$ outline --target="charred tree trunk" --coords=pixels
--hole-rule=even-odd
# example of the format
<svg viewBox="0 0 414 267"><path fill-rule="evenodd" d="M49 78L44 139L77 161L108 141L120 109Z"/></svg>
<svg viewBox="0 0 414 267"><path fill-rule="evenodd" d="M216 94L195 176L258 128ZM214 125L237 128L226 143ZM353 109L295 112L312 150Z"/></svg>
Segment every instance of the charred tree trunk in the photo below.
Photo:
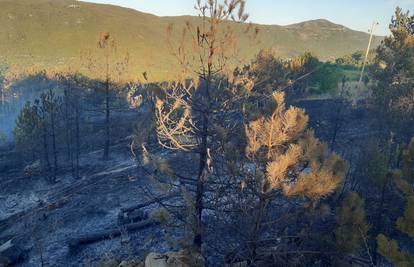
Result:
<svg viewBox="0 0 414 267"><path fill-rule="evenodd" d="M53 176L54 182L56 179L57 172L58 166L57 146L56 144L56 124L55 115L56 117L55 111L56 111L55 107L52 107L51 110L50 119L51 117L51 128L52 146L54 162L53 172Z"/></svg>
<svg viewBox="0 0 414 267"><path fill-rule="evenodd" d="M381 192L381 194L379 206L376 218L373 229L374 236L376 236L380 233L381 233L383 227L383 223L382 221L384 209L386 193L388 184L389 183L389 179L388 176L384 183ZM373 250L372 248L373 254L373 262L375 266L377 265L378 257L379 256L377 250L378 245L376 239L374 238L372 243L373 245Z"/></svg>
<svg viewBox="0 0 414 267"><path fill-rule="evenodd" d="M0 84L1 98L1 109L2 111L5 110L5 101L4 88L2 84Z"/></svg>
<svg viewBox="0 0 414 267"><path fill-rule="evenodd" d="M202 215L204 207L203 200L204 195L205 191L205 185L208 174L207 166L208 154L208 135L209 113L211 108L210 89L212 77L212 66L213 65L209 64L207 70L206 76L204 77L206 82L205 89L205 96L206 112L203 113L203 122L201 135L200 154L197 182L196 197L195 207L196 211L196 229L194 237L193 243L197 249L201 252L202 242L203 244L202 236L203 228ZM214 43L210 44L214 46Z"/></svg>
<svg viewBox="0 0 414 267"><path fill-rule="evenodd" d="M112 230L106 230L90 234L77 238L75 238L69 241L69 246L72 248L76 248L84 244L89 244L97 242L103 240L117 237L122 235L122 229L117 228ZM139 222L130 224L124 226L124 231L136 231L159 225L160 223L150 219Z"/></svg>
<svg viewBox="0 0 414 267"><path fill-rule="evenodd" d="M77 95L75 102L75 137L76 141L75 152L75 178L79 178L79 166L80 146L80 113L79 100Z"/></svg>
<svg viewBox="0 0 414 267"><path fill-rule="evenodd" d="M105 91L105 140L104 149L104 153L103 157L105 161L109 159L110 139L110 83L109 78L108 76L106 80Z"/></svg>
<svg viewBox="0 0 414 267"><path fill-rule="evenodd" d="M51 166L49 158L48 138L48 135L46 125L43 125L42 130L43 148L43 152L44 164L46 164L46 168L44 168L44 171L49 172L51 168Z"/></svg>
<svg viewBox="0 0 414 267"><path fill-rule="evenodd" d="M204 191L205 183L205 179L204 175L207 163L207 131L208 117L204 114L203 130L202 143L201 141L200 154L199 167L198 174L195 205L196 213L196 229L193 242L196 247L201 251L202 241L202 234L203 228L202 224L203 202Z"/></svg>
<svg viewBox="0 0 414 267"><path fill-rule="evenodd" d="M75 177L75 172L73 156L72 149L72 142L73 144L72 135L73 129L72 129L70 112L71 100L70 91L69 93L68 88L65 88L64 92L65 110L64 114L65 118L65 123L66 129L65 133L66 133L65 137L66 141L67 159L70 163L71 167L72 176Z"/></svg>
<svg viewBox="0 0 414 267"><path fill-rule="evenodd" d="M252 240L250 250L251 248L251 260L250 258L252 265L256 261L257 255L258 244L261 228L262 222L265 215L265 211L269 201L264 194L265 193L261 193L259 204L259 206L254 227L252 234Z"/></svg>

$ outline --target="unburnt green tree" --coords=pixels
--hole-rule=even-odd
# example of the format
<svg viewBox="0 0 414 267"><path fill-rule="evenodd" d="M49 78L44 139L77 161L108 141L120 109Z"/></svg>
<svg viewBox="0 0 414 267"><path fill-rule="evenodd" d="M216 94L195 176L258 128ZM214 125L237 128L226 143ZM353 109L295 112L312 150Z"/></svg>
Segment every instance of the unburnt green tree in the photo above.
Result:
<svg viewBox="0 0 414 267"><path fill-rule="evenodd" d="M414 157L414 139L413 137L407 148L403 152L403 165L402 169L395 170L391 172L393 183L397 189L401 192L402 196L406 203L403 215L398 218L396 222L396 228L400 231L408 236L412 239L414 238L414 189L412 185L412 178L414 171L413 165ZM414 255L401 249L400 248L397 241L389 238L383 234L377 235L378 253L384 257L393 264L398 267L411 266L414 264Z"/></svg>
<svg viewBox="0 0 414 267"><path fill-rule="evenodd" d="M41 120L39 112L37 105L33 104L30 102L26 102L21 111L16 121L16 125L14 130L14 134L16 145L17 150L21 152L22 155L24 155L24 160L33 161L38 158L39 150L41 142L40 135L40 120Z"/></svg>
<svg viewBox="0 0 414 267"><path fill-rule="evenodd" d="M368 232L371 226L367 222L366 217L364 201L356 192L350 192L344 199L337 215L337 226L335 232L336 243L338 250L346 255L358 255L362 250L367 252L370 262L372 262L372 258L369 246Z"/></svg>
<svg viewBox="0 0 414 267"><path fill-rule="evenodd" d="M291 94L300 95L304 93L311 87L315 86L315 79L312 78L321 66L321 63L316 56L308 52L288 60L284 59L278 57L274 50L261 50L256 57L250 64L245 66L241 73L249 78L253 83L252 91L256 94L271 94L274 90L285 91Z"/></svg>
<svg viewBox="0 0 414 267"><path fill-rule="evenodd" d="M356 52L344 56L340 58L336 59L335 63L342 66L349 67L353 67L358 68L362 66L362 61L364 56L364 52L362 51L356 51ZM370 60L372 60L372 53L370 53Z"/></svg>
<svg viewBox="0 0 414 267"><path fill-rule="evenodd" d="M29 161L40 160L43 171L48 174L51 182L55 181L58 169L59 150L58 145L61 129L60 119L61 113L61 98L56 95L53 90L49 90L48 92L41 94L40 99L36 99L33 104L29 102L24 106L16 122L16 126L14 130L14 134L17 148L23 155L30 155Z"/></svg>
<svg viewBox="0 0 414 267"><path fill-rule="evenodd" d="M363 175L368 179L368 183L371 184L370 191L373 196L374 201L369 211L372 212L372 217L371 222L372 226L369 234L370 248L374 264L378 262L377 243L375 237L384 230L389 223L387 211L389 210L390 201L388 200L390 195L392 195L393 191L392 185L393 177L390 171L390 164L394 154L393 142L389 141L384 147L378 144L372 145L366 152L367 161L363 162L366 171Z"/></svg>
<svg viewBox="0 0 414 267"><path fill-rule="evenodd" d="M274 51L269 49L260 51L254 60L243 68L236 71L240 74L244 76L254 83L252 90L255 94L251 96L253 104L256 96L256 106L263 105L257 98L262 99L261 94L269 94L277 90L286 92L289 99L296 99L299 97L304 97L310 94L317 94L331 92L336 92L341 76L337 65L327 62L321 62L316 56L309 52L307 52L302 55L294 57L290 59L280 59Z"/></svg>
<svg viewBox="0 0 414 267"><path fill-rule="evenodd" d="M372 72L375 81L372 90L374 103L377 111L382 115L377 117L382 121L381 127L395 133L404 138L402 141L406 142L412 135L413 128L406 126L414 124L414 82L412 78L414 75L414 16L410 15L408 11L404 12L401 8L397 8L390 24L391 36L387 37L378 48Z"/></svg>
<svg viewBox="0 0 414 267"><path fill-rule="evenodd" d="M378 247L378 252L395 266L400 267L406 267L413 266L414 264L414 256L407 252L401 251L398 244L396 240L388 239L385 235L381 234L377 237Z"/></svg>

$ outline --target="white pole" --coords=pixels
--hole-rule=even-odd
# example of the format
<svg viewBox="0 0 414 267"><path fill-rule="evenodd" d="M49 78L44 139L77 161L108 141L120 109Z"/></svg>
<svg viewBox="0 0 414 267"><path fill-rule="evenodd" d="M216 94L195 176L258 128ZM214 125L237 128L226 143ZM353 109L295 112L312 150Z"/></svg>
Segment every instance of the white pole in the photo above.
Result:
<svg viewBox="0 0 414 267"><path fill-rule="evenodd" d="M366 52L365 57L364 59L362 68L359 81L359 85L361 85L362 80L366 65L369 54L369 53L371 46L374 33L375 26L379 24L377 22L373 22L372 25L370 32L370 36L367 49Z"/></svg>

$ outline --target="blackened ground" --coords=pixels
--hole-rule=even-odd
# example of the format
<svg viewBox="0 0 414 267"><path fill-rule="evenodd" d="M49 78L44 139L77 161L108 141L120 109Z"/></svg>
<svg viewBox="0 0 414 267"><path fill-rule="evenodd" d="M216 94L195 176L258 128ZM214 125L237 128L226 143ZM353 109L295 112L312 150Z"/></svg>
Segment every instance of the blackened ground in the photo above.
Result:
<svg viewBox="0 0 414 267"><path fill-rule="evenodd" d="M26 177L21 168L2 170L0 181L0 245L13 238L24 252L24 260L17 265L22 266L90 266L105 256L121 259L132 255L141 256L150 251L161 251L169 249L165 243L162 226L123 235L119 237L71 249L68 243L70 239L84 234L118 227L118 215L121 209L148 201L147 197L142 190L142 186L149 186L149 179L132 158L127 140L120 139L119 143L111 148L111 161L102 161L102 150L97 150L83 154L81 160L81 179L76 180L72 178L69 172L60 174L56 184L50 184L40 177ZM377 132L373 123L373 116L367 109L331 100L314 100L295 103L299 107L305 108L310 118L310 125L315 131L317 136L324 141L331 143L335 127L338 122L335 150L348 160L354 160L371 136Z"/></svg>

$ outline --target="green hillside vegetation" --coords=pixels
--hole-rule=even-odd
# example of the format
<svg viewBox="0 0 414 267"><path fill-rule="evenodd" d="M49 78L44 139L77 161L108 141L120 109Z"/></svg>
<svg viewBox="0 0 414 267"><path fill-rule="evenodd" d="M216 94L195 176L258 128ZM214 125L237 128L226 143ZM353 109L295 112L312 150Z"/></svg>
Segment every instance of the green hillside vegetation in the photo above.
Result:
<svg viewBox="0 0 414 267"><path fill-rule="evenodd" d="M130 69L131 77L146 70L151 78L155 80L167 79L176 73L177 68L166 39L166 29L173 23L174 29L172 43L177 44L181 36L180 32L188 21L195 25L199 24L201 20L197 17L184 16L180 17L159 17L129 9L108 5L85 3L72 0L0 0L0 23L2 27L0 34L0 59L15 68L24 68L45 69L53 71L66 70L68 65L73 70L81 70L81 53L90 49L95 49L97 41L102 32L109 32L117 41L119 55L130 54ZM248 25L229 22L230 26L234 28L238 38L237 42L241 57L249 60L262 49L272 48L280 57L287 58L309 51L323 60L332 60L365 48L368 40L368 35L325 20L315 20L287 26L265 25L251 25L260 29L257 38L253 39L241 33L247 29ZM382 37L376 37L373 45L378 45Z"/></svg>

